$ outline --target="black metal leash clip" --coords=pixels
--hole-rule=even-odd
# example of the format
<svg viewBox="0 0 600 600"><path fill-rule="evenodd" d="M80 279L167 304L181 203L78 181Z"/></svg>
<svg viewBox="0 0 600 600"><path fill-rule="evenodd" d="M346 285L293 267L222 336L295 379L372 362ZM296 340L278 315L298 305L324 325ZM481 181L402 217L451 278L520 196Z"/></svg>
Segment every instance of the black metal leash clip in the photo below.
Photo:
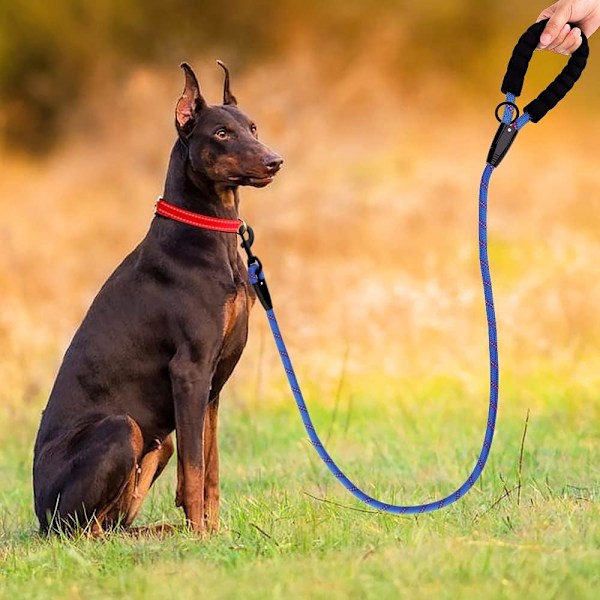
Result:
<svg viewBox="0 0 600 600"><path fill-rule="evenodd" d="M497 167L507 153L515 139L518 132L516 125L520 112L517 106L511 102L502 102L496 108L495 115L500 124L492 143L488 154L487 161L492 167ZM505 105L512 106L516 111L516 115L510 123L503 123L498 114L499 109Z"/></svg>
<svg viewBox="0 0 600 600"><path fill-rule="evenodd" d="M258 257L254 255L251 249L254 242L255 236L252 228L243 221L238 231L241 238L241 245L247 256L247 263L249 268L255 266L254 274L256 281L252 282L253 288L263 308L267 311L273 308L271 297L263 271L262 263Z"/></svg>

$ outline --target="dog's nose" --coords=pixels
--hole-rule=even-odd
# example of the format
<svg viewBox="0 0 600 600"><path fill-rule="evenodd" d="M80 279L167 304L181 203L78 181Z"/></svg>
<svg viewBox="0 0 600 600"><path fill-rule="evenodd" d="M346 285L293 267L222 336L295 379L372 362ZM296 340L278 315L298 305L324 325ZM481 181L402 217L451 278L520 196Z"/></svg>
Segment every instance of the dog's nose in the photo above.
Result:
<svg viewBox="0 0 600 600"><path fill-rule="evenodd" d="M283 159L278 155L268 155L263 161L264 165L269 171L274 172L280 168L283 163Z"/></svg>

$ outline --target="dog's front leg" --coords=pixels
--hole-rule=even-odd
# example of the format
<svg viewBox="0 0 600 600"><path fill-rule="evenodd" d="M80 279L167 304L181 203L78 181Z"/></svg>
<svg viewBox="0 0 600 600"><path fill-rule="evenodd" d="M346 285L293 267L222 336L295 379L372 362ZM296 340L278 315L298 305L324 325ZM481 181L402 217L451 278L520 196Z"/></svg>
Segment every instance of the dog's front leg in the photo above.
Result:
<svg viewBox="0 0 600 600"><path fill-rule="evenodd" d="M211 378L196 365L174 360L170 366L173 394L178 460L178 480L176 502L183 507L188 524L194 531L201 533L205 531L204 510L204 482L203 431Z"/></svg>

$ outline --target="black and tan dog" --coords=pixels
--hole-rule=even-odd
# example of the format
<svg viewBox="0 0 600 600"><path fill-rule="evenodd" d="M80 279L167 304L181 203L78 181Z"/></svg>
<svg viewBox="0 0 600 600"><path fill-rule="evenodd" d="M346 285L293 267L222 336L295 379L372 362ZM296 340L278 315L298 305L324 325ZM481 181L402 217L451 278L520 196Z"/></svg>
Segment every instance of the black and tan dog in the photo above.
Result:
<svg viewBox="0 0 600 600"><path fill-rule="evenodd" d="M193 227L156 215L144 240L121 264L101 288L65 354L40 425L35 446L33 470L35 509L42 531L83 527L96 534L107 528L131 525L147 492L173 454L172 431L176 433L178 469L176 504L183 507L189 526L199 532L217 527L219 502L217 419L220 392L240 357L247 339L248 315L254 299L247 283L247 271L238 253L236 235ZM271 182L283 160L258 140L254 123L237 108L225 66L224 105L210 106L203 99L193 70L184 62L185 88L176 108L177 140L171 154L163 197L177 207L206 215L231 219L238 217L238 185L264 186Z"/></svg>

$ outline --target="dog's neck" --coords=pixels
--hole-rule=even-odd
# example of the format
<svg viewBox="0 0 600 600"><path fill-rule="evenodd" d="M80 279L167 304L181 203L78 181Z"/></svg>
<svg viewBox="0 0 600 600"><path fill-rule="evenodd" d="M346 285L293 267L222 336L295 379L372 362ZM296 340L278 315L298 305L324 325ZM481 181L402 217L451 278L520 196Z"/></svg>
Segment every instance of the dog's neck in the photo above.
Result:
<svg viewBox="0 0 600 600"><path fill-rule="evenodd" d="M173 205L199 214L227 219L238 219L239 198L237 187L216 184L192 169L188 156L188 149L179 138L174 146L171 155L164 188L163 198ZM171 221L166 225L169 231L168 235L178 254L184 252L192 257L198 252L204 253L205 243L223 245L229 262L232 267L238 264L238 236L233 234L219 234L209 231L190 227Z"/></svg>
<svg viewBox="0 0 600 600"><path fill-rule="evenodd" d="M170 203L190 211L209 216L230 219L239 218L239 198L237 186L232 186L216 183L193 169L188 156L188 150L182 140L178 139L172 151L166 178L163 196Z"/></svg>

